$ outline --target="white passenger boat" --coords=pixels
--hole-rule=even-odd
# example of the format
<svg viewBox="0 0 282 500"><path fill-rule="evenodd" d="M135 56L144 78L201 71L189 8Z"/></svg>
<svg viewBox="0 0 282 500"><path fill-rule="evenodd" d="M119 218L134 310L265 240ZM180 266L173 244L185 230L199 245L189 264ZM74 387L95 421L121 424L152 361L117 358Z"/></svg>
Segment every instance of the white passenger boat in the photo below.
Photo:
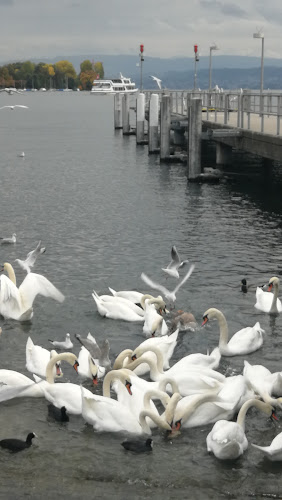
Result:
<svg viewBox="0 0 282 500"><path fill-rule="evenodd" d="M128 93L130 94L135 93L139 90L135 87L135 83L130 81L132 79L124 77L120 72L120 77L112 79L97 79L93 81L93 85L90 93L99 95L112 94L116 94L118 93L123 94Z"/></svg>

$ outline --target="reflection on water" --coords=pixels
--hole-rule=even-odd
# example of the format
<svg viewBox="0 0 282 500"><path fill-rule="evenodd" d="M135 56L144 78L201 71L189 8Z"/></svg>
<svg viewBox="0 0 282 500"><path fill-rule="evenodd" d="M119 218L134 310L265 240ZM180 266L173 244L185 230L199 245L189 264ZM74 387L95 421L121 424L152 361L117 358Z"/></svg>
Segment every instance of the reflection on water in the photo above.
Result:
<svg viewBox="0 0 282 500"><path fill-rule="evenodd" d="M231 334L259 320L265 331L263 348L247 357L250 364L263 364L273 372L281 369L280 354L282 347L281 318L259 313L254 307L256 285L266 283L272 275L281 275L281 200L274 185L266 190L265 186L241 176L232 176L218 185L188 184L185 166L160 164L156 156L148 156L146 147L136 147L134 136L122 138L122 131L113 131L113 104L111 96L94 97L81 93L35 93L24 96L29 113L1 113L0 129L2 138L0 199L1 217L1 237L17 232L17 244L0 248L1 261L14 263L19 284L25 276L13 261L17 258L24 258L41 238L47 252L36 262L35 271L48 277L67 297L63 305L41 297L36 298L32 323L23 325L9 320L1 320L0 354L1 368L17 370L29 376L25 366L25 345L29 334L35 343L50 349L49 338L63 339L68 331L74 343L73 351L78 354L80 347L74 336L77 332L85 337L89 331L100 341L109 338L112 360L123 348L133 348L143 341L142 326L104 319L98 315L91 295L93 288L99 293L107 293L108 288L148 291L139 277L142 272L165 284L161 268L168 263L171 246L175 244L181 256L195 263L195 271L177 295L177 307L192 311L200 324L204 311L210 307L220 308L226 316ZM169 441L161 433L153 431L154 449L150 455L134 456L120 446L125 436L95 433L80 417L71 417L68 424L48 421L47 402L43 399L21 398L1 404L0 421L0 438L12 436L23 437L32 430L40 437L24 454L8 456L0 451L2 498L17 497L48 498L59 492L62 498L84 498L88 496L124 498L128 494L133 498L221 498L245 498L249 495L278 494L282 485L276 464L266 464L257 450L250 448L236 463L222 463L207 453L205 439L211 427L183 430L179 438ZM194 332L182 333L172 363L191 352L206 352L218 345L219 333L216 322ZM266 446L280 430L281 423L274 425L254 409L247 414L246 431L249 441ZM230 374L242 373L244 356L222 359L220 371ZM237 166L235 154L233 171L260 169L259 165L241 159ZM67 365L63 367L64 379L77 383L76 373ZM255 287L246 294L240 292L240 282L244 277ZM11 97L1 95L4 106ZM25 151L25 159L16 157L20 151Z"/></svg>

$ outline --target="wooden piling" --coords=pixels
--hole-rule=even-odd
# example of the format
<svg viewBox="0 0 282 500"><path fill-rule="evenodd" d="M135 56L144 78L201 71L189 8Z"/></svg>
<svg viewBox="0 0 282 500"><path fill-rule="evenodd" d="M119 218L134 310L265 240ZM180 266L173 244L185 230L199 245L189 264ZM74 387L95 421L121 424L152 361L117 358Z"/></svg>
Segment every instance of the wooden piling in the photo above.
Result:
<svg viewBox="0 0 282 500"><path fill-rule="evenodd" d="M171 99L169 95L163 95L162 97L160 109L160 161L165 161L170 155L170 136L171 118L170 99Z"/></svg>
<svg viewBox="0 0 282 500"><path fill-rule="evenodd" d="M114 97L114 128L117 129L121 129L123 128L122 121L122 98L121 94L116 93Z"/></svg>
<svg viewBox="0 0 282 500"><path fill-rule="evenodd" d="M129 95L127 94L123 94L122 99L122 121L123 135L130 135L130 127L129 112L130 114L129 105Z"/></svg>
<svg viewBox="0 0 282 500"><path fill-rule="evenodd" d="M145 95L144 93L140 93L137 98L136 101L136 143L139 144L144 144L148 142L146 141L145 140Z"/></svg>
<svg viewBox="0 0 282 500"><path fill-rule="evenodd" d="M188 108L188 133L189 137L188 144L188 180L197 180L201 173L201 144L202 122L202 100L197 98L195 99L191 99L190 104Z"/></svg>
<svg viewBox="0 0 282 500"><path fill-rule="evenodd" d="M149 154L159 153L159 136L158 132L159 112L159 94L152 94L150 99L149 106L149 132L148 136L149 140L149 145L148 150Z"/></svg>

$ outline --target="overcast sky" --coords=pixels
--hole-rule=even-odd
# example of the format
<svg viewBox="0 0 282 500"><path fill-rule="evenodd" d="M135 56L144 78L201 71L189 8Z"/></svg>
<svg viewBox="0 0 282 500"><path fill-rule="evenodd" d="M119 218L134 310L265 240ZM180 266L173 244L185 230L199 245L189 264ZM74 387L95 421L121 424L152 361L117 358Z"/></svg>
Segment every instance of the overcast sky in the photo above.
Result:
<svg viewBox="0 0 282 500"><path fill-rule="evenodd" d="M25 60L35 57L52 57L64 55L97 54L136 54L138 58L140 42L145 45L145 55L157 57L193 56L193 45L198 44L201 56L209 55L209 46L215 43L220 47L220 54L261 56L261 42L251 37L256 30L263 29L265 36L265 57L281 58L282 54L282 0L90 0L0 0L0 18L1 22L0 41L0 61Z"/></svg>

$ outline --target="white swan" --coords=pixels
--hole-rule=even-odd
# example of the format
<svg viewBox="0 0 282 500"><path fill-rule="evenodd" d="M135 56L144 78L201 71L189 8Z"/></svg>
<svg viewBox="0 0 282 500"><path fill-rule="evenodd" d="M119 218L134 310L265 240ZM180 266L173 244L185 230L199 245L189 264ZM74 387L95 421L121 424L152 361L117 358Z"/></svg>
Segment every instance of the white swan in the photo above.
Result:
<svg viewBox="0 0 282 500"><path fill-rule="evenodd" d="M190 370L182 371L182 370L171 372L171 369L167 370L164 373L159 366L156 366L156 362L152 362L152 360L145 356L143 356L131 363L128 367L132 370L137 366L138 366L142 363L147 363L150 368L150 378L154 381L160 381L168 377L174 379L179 389L179 393L183 396L204 392L208 390L213 389L222 385L220 380L224 380L226 378L219 373L212 370L209 370L202 367L198 368L194 365Z"/></svg>
<svg viewBox="0 0 282 500"><path fill-rule="evenodd" d="M37 375L41 377L45 377L46 373L46 368L48 363L53 356L57 355L57 351L53 350L51 352L44 348L38 345L34 344L30 337L28 337L26 345L26 367L28 371ZM63 375L60 366L60 361L53 366L53 373L54 377L60 377Z"/></svg>
<svg viewBox="0 0 282 500"><path fill-rule="evenodd" d="M221 356L219 352L219 348L215 348L211 356L199 353L195 353L185 356L178 361L165 372L170 374L170 376L177 372L182 372L188 370L200 370L204 374L211 375L219 380L223 382L225 380L225 376L217 372L213 371L213 367L217 367L219 363ZM155 356L154 360L157 360L157 365L159 370L164 370L163 354L157 345L151 345L142 344L134 350L131 356L132 361L138 358L140 359L145 352L147 357L149 352L153 353Z"/></svg>
<svg viewBox="0 0 282 500"><path fill-rule="evenodd" d="M79 365L77 370L79 375L82 379L91 379L94 385L98 385L98 378L102 378L105 374L105 368L100 366L96 364L89 351L83 346L82 346L78 356L78 361Z"/></svg>
<svg viewBox="0 0 282 500"><path fill-rule="evenodd" d="M139 419L127 409L127 407L115 400L102 396L98 397L93 395L89 398L85 393L85 389L81 386L82 408L82 415L85 420L92 425L97 432L126 432L138 435L145 434L151 434L151 430L145 418L149 417L161 428L167 430L171 430L171 426L164 419L157 415L150 409L146 409L140 412Z"/></svg>
<svg viewBox="0 0 282 500"><path fill-rule="evenodd" d="M264 447L251 443L252 446L257 449L263 452L264 456L265 456L271 461L282 461L282 432L281 432L274 438L269 446Z"/></svg>
<svg viewBox="0 0 282 500"><path fill-rule="evenodd" d="M257 287L256 292L256 299L255 308L261 311L268 313L280 313L282 310L282 306L281 302L278 298L279 289L279 285L280 281L278 277L272 277L268 283L268 292L263 291L261 287ZM270 293L273 287L275 293Z"/></svg>
<svg viewBox="0 0 282 500"><path fill-rule="evenodd" d="M133 310L134 312L140 316L144 316L144 309L131 301L125 298L117 296L109 295L98 295L97 292L93 291L94 294L99 301L106 302L106 303L111 302L115 304L123 304L127 307Z"/></svg>
<svg viewBox="0 0 282 500"><path fill-rule="evenodd" d="M175 290L170 291L165 287L157 283L152 280L144 273L141 274L141 278L146 284L152 288L160 291L169 302L175 302L176 298L176 294L180 288L188 279L191 275L195 267L193 263L184 277L177 285L174 289Z"/></svg>
<svg viewBox="0 0 282 500"><path fill-rule="evenodd" d="M258 321L253 327L247 327L235 333L228 342L228 327L226 319L223 313L217 309L211 308L204 313L202 326L207 323L207 321L213 318L217 319L219 324L220 330L219 348L222 356L232 356L252 353L260 348L263 343L263 333L266 333L261 328Z"/></svg>
<svg viewBox="0 0 282 500"><path fill-rule="evenodd" d="M155 346L159 348L163 356L163 368L166 369L170 368L169 361L174 351L177 341L179 331L177 330L170 335L167 335L159 337L152 337L147 339L138 346L135 350L138 348L145 347ZM114 365L113 369L119 369L123 367L127 368L127 365L136 359L132 357L134 351L130 349L126 349L119 354L116 359ZM145 374L150 371L150 367L144 363L142 363L133 370L135 374L140 376ZM156 358L154 354L148 351L147 356L154 362Z"/></svg>
<svg viewBox="0 0 282 500"><path fill-rule="evenodd" d="M35 298L38 294L52 298L60 302L63 302L64 296L48 279L41 275L33 273L29 273L18 289L16 285L16 277L12 266L8 263L4 263L1 271L7 271L9 278L5 275L1 275L0 280L0 313L5 319L9 319L9 318L21 321L25 321L30 320L33 316L33 303Z"/></svg>
<svg viewBox="0 0 282 500"><path fill-rule="evenodd" d="M184 397L178 402L177 406L173 411L174 414L172 427L178 431L181 428L191 428L210 424L222 419L229 420L238 412L244 402L255 397L254 392L248 389L244 378L242 375L227 377L221 388L217 388L206 393L206 397L201 398L198 394Z"/></svg>
<svg viewBox="0 0 282 500"><path fill-rule="evenodd" d="M252 365L247 361L245 359L243 374L245 378L246 382L254 391L257 394L266 402L276 407L282 408L282 397L275 399L277 398L272 397L272 393L274 392L274 387L277 380L277 375L281 375L278 373L272 374L267 368L262 365Z"/></svg>
<svg viewBox="0 0 282 500"><path fill-rule="evenodd" d="M144 295L141 300L141 305L144 310L144 318L143 333L150 336L160 336L168 334L168 328L164 319L156 310L162 311L162 310L166 311L165 303L161 296L151 298L147 298L147 295Z"/></svg>
<svg viewBox="0 0 282 500"><path fill-rule="evenodd" d="M141 299L143 295L142 293L135 291L116 291L113 289L112 288L108 287L113 296L120 297L124 298L136 304L141 304Z"/></svg>
<svg viewBox="0 0 282 500"><path fill-rule="evenodd" d="M272 416L273 409L271 405L255 399L250 400L245 402L239 412L236 422L231 422L224 420L217 421L208 435L206 439L207 448L208 452L212 452L218 459L224 460L237 459L248 447L248 441L245 432L245 419L248 409L252 406L254 406L265 413L269 416Z"/></svg>
<svg viewBox="0 0 282 500"><path fill-rule="evenodd" d="M189 262L188 260L181 261L181 260L177 251L176 246L172 246L171 253L171 260L167 267L162 269L165 273L172 277L179 278L179 274L178 269L179 269Z"/></svg>
<svg viewBox="0 0 282 500"><path fill-rule="evenodd" d="M78 363L75 355L71 353L61 353L51 358L47 364L45 376L47 380L43 380L34 374L35 382L24 375L18 372L11 370L0 370L0 402L19 397L42 397L46 394L44 390L45 386L64 386L68 384L54 384L54 377L53 368L59 361L64 360L73 365L73 367L77 370Z"/></svg>
<svg viewBox="0 0 282 500"><path fill-rule="evenodd" d="M113 319L117 319L132 322L144 322L144 316L141 316L132 310L132 308L125 304L120 301L112 301L106 302L101 300L94 290L92 296L96 304L98 312L102 317Z"/></svg>

